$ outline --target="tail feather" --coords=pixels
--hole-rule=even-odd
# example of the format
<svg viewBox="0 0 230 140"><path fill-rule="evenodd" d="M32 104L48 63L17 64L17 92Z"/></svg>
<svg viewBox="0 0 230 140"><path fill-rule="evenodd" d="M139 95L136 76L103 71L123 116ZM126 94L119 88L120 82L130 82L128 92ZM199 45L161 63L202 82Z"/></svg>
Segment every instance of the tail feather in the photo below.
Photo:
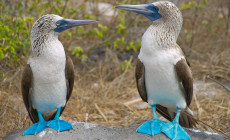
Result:
<svg viewBox="0 0 230 140"><path fill-rule="evenodd" d="M189 114L189 111L188 113L186 109L185 111L182 111L180 116L179 121L180 125L187 128L192 128L196 127L196 126L198 123L196 119L191 115L193 114Z"/></svg>
<svg viewBox="0 0 230 140"><path fill-rule="evenodd" d="M179 120L179 124L184 127L188 128L192 128L196 127L197 123L198 124L197 120L193 117L193 115L192 111L188 108L185 109L185 110L181 112ZM176 111L169 110L169 109L160 105L157 105L157 112L158 112L164 117L168 120L170 121L174 121L173 120L176 115Z"/></svg>

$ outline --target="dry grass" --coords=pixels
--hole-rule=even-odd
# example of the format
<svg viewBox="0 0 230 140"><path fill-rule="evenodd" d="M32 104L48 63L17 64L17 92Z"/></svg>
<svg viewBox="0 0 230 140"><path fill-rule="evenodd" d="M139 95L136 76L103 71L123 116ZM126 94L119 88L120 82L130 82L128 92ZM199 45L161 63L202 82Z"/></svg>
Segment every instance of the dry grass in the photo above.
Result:
<svg viewBox="0 0 230 140"><path fill-rule="evenodd" d="M89 70L75 71L75 83L72 96L67 105L66 109L62 115L62 119L69 121L73 121L90 122L111 127L127 127L133 124L140 123L152 118L152 113L150 107L145 103L138 101L127 105L126 103L133 100L140 99L136 88L134 76L134 69L126 69L123 73L120 68L121 63L113 52L107 49L105 59L97 64L98 65ZM230 132L230 96L227 91L215 83L208 84L196 83L195 86L196 100L193 100L191 107L196 117L213 126L226 132ZM22 101L20 90L20 85L16 83L15 85L1 88L0 101L0 138L8 132L12 130L27 127L32 124L28 116ZM198 125L199 129L212 131L212 130L203 125ZM17 82L20 78L20 72L17 79L16 77Z"/></svg>

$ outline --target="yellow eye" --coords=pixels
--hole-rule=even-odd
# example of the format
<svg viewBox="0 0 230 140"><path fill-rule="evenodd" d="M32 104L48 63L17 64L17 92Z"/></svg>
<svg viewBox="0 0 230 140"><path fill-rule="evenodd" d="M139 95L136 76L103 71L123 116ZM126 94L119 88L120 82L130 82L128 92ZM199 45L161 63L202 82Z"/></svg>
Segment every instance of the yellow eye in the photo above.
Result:
<svg viewBox="0 0 230 140"><path fill-rule="evenodd" d="M57 26L61 25L59 24L61 23L56 23Z"/></svg>

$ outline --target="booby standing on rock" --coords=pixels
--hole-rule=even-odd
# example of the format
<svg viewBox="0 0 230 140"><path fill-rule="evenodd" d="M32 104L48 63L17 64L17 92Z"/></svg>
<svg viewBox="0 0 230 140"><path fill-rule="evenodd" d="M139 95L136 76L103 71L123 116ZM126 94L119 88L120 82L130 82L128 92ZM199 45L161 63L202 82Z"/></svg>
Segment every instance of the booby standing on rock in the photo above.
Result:
<svg viewBox="0 0 230 140"><path fill-rule="evenodd" d="M152 25L147 29L142 38L142 44L136 66L136 80L139 93L143 101L147 102L152 106L153 114L153 120L145 122L137 130L137 132L144 133L151 135L155 135L162 132L172 139L190 139L189 135L183 129L179 124L186 127L192 127L196 125L195 119L191 116L193 113L188 107L191 102L193 94L193 81L191 71L183 53L181 49L176 42L181 29L183 21L181 12L173 3L166 1L161 1L150 4L140 5L123 5L117 6L117 8L138 13L143 15L152 21ZM159 120L156 113L156 110L164 117L172 122L165 123ZM189 116L185 113L191 114Z"/></svg>
<svg viewBox="0 0 230 140"><path fill-rule="evenodd" d="M46 128L50 127L58 131L62 131L67 130L72 128L71 124L63 120L60 120L59 117L63 111L67 102L71 95L73 87L74 81L74 67L72 61L70 57L66 57L64 49L62 43L58 39L58 34L70 28L77 26L90 24L96 22L92 20L76 20L66 19L56 15L44 15L36 21L32 28L30 36L31 36L32 48L32 53L24 70L22 78L21 84L23 99L25 105L31 119L34 124L27 129L24 133L24 135L32 135L40 132Z"/></svg>

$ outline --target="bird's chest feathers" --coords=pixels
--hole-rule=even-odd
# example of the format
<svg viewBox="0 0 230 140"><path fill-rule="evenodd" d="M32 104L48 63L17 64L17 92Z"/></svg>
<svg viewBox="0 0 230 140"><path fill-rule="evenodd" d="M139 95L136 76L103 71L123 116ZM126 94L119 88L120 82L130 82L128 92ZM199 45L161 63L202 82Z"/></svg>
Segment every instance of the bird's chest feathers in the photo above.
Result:
<svg viewBox="0 0 230 140"><path fill-rule="evenodd" d="M157 53L155 53L147 58L142 59L143 62L145 66L146 74L146 80L150 79L153 83L154 82L155 85L159 86L162 84L168 84L172 83L168 81L171 81L176 80L176 74L174 66L175 68L176 61L178 61L178 59L172 55L168 54L167 55L167 51L165 52L166 51L160 52L160 51ZM151 79L153 78L155 79L153 82Z"/></svg>
<svg viewBox="0 0 230 140"><path fill-rule="evenodd" d="M155 54L154 56L149 57L149 59L144 59L142 62L144 63L145 69L145 80L148 97L148 101L150 105L156 104L160 104L166 107L173 107L177 106L183 108L186 106L185 101L184 94L182 89L181 84L178 80L177 75L175 69L175 65L177 61L184 57L179 55L177 56L170 54L165 53L167 52L159 52L159 54Z"/></svg>
<svg viewBox="0 0 230 140"><path fill-rule="evenodd" d="M44 48L43 49L43 54L38 57L31 57L28 63L30 64L33 74L33 78L32 99L33 107L41 111L41 112L46 111L51 109L55 109L61 106L64 106L66 101L66 97L67 91L65 75L65 67L66 59L64 49L61 43L57 42L49 42L53 44Z"/></svg>
<svg viewBox="0 0 230 140"><path fill-rule="evenodd" d="M59 76L64 74L66 59L65 53L64 49L62 45L59 41L54 41L52 42L47 43L45 48L43 48L42 53L43 54L38 57L32 57L29 61L29 63L32 69L34 77L34 80L42 82L48 82L55 81L62 77L63 76Z"/></svg>

